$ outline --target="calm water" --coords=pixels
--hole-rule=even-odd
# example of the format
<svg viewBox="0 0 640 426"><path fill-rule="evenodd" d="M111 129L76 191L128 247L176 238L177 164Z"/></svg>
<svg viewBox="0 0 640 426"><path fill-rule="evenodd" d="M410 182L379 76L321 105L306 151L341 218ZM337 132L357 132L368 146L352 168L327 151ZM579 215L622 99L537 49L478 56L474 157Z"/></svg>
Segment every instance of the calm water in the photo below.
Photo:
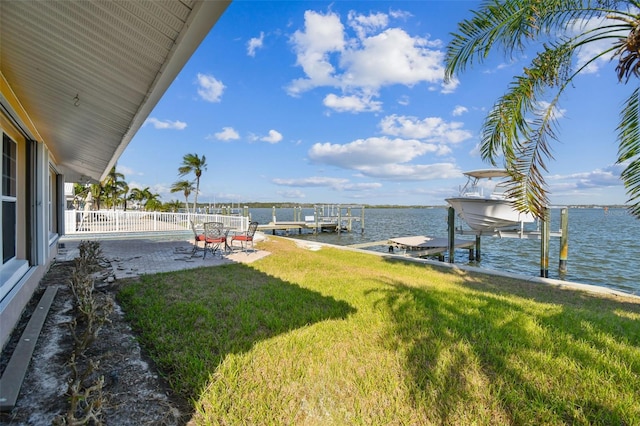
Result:
<svg viewBox="0 0 640 426"><path fill-rule="evenodd" d="M568 270L564 280L605 286L640 295L640 281L637 270L640 253L640 220L634 218L623 209L569 209L569 247ZM322 233L318 235L290 233L291 237L340 245L346 245L384 240L395 237L420 235L447 237L447 210L443 208L417 208L365 209L365 231L361 233L359 224L355 222L351 233ZM468 261L468 250L456 250L455 263L505 271L530 276L540 276L540 240L482 237L482 260L478 263ZM550 245L549 278L560 278L558 271L559 239L552 237ZM253 219L264 225L272 220L272 209L249 209ZM293 209L276 209L277 221L292 221L294 217ZM551 232L559 231L560 209L552 209L551 214ZM386 246L367 248L376 251L388 251ZM312 209L303 209L302 216L314 214ZM456 236L456 238L473 240L474 236ZM359 211L354 210L354 215L360 215Z"/></svg>

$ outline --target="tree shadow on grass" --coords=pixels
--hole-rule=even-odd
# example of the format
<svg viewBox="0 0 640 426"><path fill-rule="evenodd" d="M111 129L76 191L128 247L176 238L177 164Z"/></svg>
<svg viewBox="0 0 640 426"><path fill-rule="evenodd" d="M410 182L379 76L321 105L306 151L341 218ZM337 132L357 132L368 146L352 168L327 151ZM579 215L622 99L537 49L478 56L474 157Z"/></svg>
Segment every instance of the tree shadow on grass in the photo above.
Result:
<svg viewBox="0 0 640 426"><path fill-rule="evenodd" d="M386 303L393 321L389 339L406 348L406 366L411 378L410 386L417 404L434 407L434 422L444 424L475 422L481 424L513 423L518 424L559 423L564 424L633 424L640 421L640 411L633 402L640 393L640 384L632 378L640 376L640 319L640 305L629 301L606 300L580 292L571 292L546 286L531 290L532 283L512 283L499 277L462 273L458 284L447 287L409 285L401 280L390 282L382 303Z"/></svg>
<svg viewBox="0 0 640 426"><path fill-rule="evenodd" d="M248 352L256 343L301 327L332 319L343 319L357 311L349 304L268 275L242 264L233 264L206 268L142 276L139 280L123 287L118 297L133 325L140 334L140 340L166 376L173 389L188 399L196 398L207 384L211 374L228 354Z"/></svg>

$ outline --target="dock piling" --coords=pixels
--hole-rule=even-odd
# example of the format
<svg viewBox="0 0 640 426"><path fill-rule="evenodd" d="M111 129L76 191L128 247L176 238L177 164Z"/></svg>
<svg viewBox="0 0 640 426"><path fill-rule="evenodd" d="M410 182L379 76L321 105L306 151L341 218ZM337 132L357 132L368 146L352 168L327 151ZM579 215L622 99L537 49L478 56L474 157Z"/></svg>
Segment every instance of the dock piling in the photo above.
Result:
<svg viewBox="0 0 640 426"><path fill-rule="evenodd" d="M448 251L449 263L454 263L454 259L455 255L454 251L455 249L455 211L453 207L449 207L448 210Z"/></svg>
<svg viewBox="0 0 640 426"><path fill-rule="evenodd" d="M541 244L540 273L540 277L548 278L549 253L550 233L550 221L549 208L544 208L543 218L541 222L542 227L541 230Z"/></svg>
<svg viewBox="0 0 640 426"><path fill-rule="evenodd" d="M563 278L567 271L568 249L568 209L566 208L561 209L560 223L561 233L560 239L559 262L559 274Z"/></svg>

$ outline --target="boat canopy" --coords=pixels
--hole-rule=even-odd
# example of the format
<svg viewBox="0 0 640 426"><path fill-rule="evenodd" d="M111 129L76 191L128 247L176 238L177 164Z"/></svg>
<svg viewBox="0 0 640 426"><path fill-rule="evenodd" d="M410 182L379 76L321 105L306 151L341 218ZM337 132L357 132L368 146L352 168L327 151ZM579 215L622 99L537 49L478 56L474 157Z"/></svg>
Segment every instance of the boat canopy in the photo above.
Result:
<svg viewBox="0 0 640 426"><path fill-rule="evenodd" d="M504 169L480 169L464 172L462 173L466 176L478 179L486 178L486 179L498 177L505 177L509 176L508 172Z"/></svg>

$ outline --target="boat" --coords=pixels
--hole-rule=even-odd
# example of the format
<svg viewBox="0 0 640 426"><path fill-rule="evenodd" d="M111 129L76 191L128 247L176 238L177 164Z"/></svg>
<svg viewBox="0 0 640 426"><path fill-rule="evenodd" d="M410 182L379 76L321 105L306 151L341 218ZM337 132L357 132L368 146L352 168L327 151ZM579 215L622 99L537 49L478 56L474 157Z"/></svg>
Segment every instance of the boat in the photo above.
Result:
<svg viewBox="0 0 640 426"><path fill-rule="evenodd" d="M524 224L534 222L535 218L532 214L518 211L513 205L513 200L505 195L508 182L505 178L509 176L505 169L481 169L462 173L467 177L467 181L457 197L447 198L447 202L456 212L461 219L474 231L487 231L492 232L513 229L522 228ZM494 179L498 180L497 184Z"/></svg>

